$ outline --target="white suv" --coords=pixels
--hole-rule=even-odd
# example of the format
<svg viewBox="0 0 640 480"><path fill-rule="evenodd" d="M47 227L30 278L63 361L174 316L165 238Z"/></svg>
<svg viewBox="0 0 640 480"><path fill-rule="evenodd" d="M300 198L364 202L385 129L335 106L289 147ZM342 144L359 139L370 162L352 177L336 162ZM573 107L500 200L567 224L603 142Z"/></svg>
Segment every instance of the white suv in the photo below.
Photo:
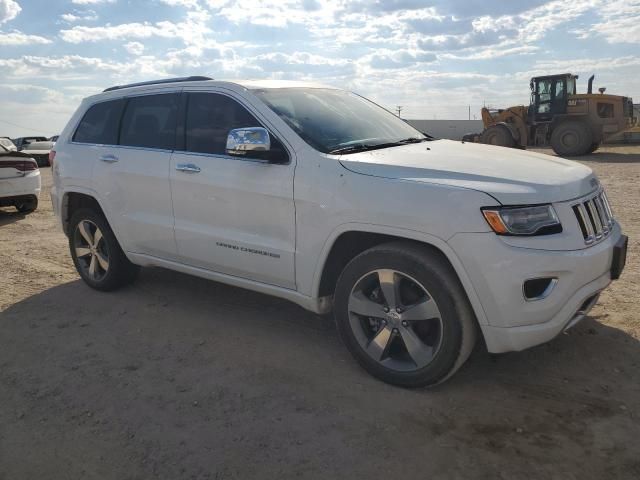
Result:
<svg viewBox="0 0 640 480"><path fill-rule="evenodd" d="M53 204L69 242L74 263L85 282L98 290L111 290L134 280L139 266L160 266L288 299L315 313L334 313L340 336L357 361L370 373L387 382L408 387L436 384L450 377L468 357L480 331L490 352L519 350L548 341L580 320L624 267L627 239L614 219L604 191L590 169L568 160L506 148L431 139L370 101L346 91L320 85L284 82L229 82L191 77L114 87L84 100L55 144Z"/></svg>

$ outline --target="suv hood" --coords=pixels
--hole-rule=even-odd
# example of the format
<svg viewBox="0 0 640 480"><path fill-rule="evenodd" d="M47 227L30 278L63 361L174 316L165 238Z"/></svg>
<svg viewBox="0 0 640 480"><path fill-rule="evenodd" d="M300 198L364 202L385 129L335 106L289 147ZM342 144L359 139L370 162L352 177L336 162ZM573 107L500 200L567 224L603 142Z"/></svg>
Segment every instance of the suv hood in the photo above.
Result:
<svg viewBox="0 0 640 480"><path fill-rule="evenodd" d="M598 183L591 169L579 163L552 156L508 148L446 140L438 140L341 156L340 161L345 168L356 173L386 178L446 185L476 190L489 194L503 204L530 204L559 202L583 196L594 190Z"/></svg>

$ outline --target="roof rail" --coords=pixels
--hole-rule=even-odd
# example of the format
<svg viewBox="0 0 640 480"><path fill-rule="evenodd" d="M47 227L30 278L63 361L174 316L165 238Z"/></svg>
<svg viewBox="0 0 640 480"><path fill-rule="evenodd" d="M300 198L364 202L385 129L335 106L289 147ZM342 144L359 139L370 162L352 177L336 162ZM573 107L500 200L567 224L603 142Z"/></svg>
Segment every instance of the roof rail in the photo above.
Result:
<svg viewBox="0 0 640 480"><path fill-rule="evenodd" d="M113 86L105 89L103 92L107 92L121 89L142 86L160 84L181 82L200 81L212 80L214 79L209 77L203 76L191 76L185 77L172 78L149 81L120 85Z"/></svg>

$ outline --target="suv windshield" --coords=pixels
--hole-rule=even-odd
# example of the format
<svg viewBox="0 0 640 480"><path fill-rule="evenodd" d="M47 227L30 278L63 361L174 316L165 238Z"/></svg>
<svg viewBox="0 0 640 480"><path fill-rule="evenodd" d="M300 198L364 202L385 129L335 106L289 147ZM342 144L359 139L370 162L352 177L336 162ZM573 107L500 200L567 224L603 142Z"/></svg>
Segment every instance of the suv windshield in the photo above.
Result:
<svg viewBox="0 0 640 480"><path fill-rule="evenodd" d="M429 138L386 110L361 96L341 90L317 88L278 88L253 90L255 94L272 110L278 115L306 142L314 148L324 153L350 153L379 148L383 148L428 140Z"/></svg>

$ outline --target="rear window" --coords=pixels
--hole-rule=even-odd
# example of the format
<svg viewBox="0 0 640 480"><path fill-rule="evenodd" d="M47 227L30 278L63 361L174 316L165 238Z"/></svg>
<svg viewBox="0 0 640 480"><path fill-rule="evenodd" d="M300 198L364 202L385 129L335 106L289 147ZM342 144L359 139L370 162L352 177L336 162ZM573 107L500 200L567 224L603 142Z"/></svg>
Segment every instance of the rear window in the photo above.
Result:
<svg viewBox="0 0 640 480"><path fill-rule="evenodd" d="M73 141L83 143L89 143L113 145L117 144L118 138L118 126L124 104L122 99L98 103L94 105L86 112L79 125L73 137Z"/></svg>
<svg viewBox="0 0 640 480"><path fill-rule="evenodd" d="M174 148L178 98L178 94L159 94L130 98L125 109L120 132L120 145L164 149L170 150Z"/></svg>

